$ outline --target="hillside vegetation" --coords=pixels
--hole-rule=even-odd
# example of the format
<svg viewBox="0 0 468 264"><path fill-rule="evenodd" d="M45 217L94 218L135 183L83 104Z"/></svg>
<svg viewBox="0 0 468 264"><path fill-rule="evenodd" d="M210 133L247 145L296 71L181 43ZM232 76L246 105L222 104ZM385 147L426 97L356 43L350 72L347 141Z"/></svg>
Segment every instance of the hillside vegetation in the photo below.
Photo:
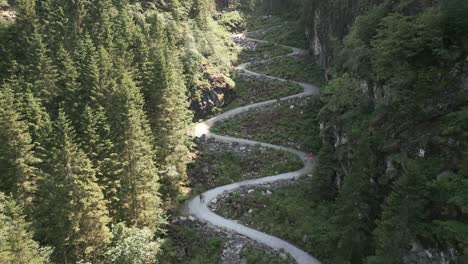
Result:
<svg viewBox="0 0 468 264"><path fill-rule="evenodd" d="M166 221L166 208L178 200L187 181L186 165L191 159L191 139L188 133L194 115L188 107L202 100L203 93L211 89L213 74L224 82L231 82L227 76L230 70L232 44L229 39L229 32L211 16L214 8L210 1L113 1L17 0L7 5L2 0L1 7L12 8L18 13L16 21L0 21L0 106L0 184L1 200L0 263L45 263L49 260L56 263L158 263Z"/></svg>
<svg viewBox="0 0 468 264"><path fill-rule="evenodd" d="M254 147L246 149L237 145L209 148L190 136L194 122L234 108L299 93L302 89L292 81L306 82L320 86L320 96L284 101L218 122L211 132L281 145L316 154L314 171L304 180L237 191L217 201L215 210L222 215L293 243L326 264L468 264L468 1L464 0L327 0L98 0L0 0L0 212L0 263L218 263L234 234L207 233L207 226L192 218L180 217L181 203L207 189L234 182L292 171L301 167L302 161L283 152ZM292 263L286 254L247 246L238 254L248 263ZM269 62L255 63L249 70L290 80L283 82L251 78L233 72L233 65L271 58ZM247 36L267 41L236 48L238 33L256 31ZM305 49L308 55L286 56L292 50L282 45Z"/></svg>

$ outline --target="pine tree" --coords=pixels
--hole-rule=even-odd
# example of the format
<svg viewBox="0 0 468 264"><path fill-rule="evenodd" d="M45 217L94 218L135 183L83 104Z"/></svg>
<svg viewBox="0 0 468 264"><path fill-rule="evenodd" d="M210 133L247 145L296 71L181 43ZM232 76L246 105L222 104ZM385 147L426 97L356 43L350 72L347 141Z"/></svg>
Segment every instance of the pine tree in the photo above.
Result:
<svg viewBox="0 0 468 264"><path fill-rule="evenodd" d="M58 94L58 90L56 84L58 76L57 75L57 70L48 54L48 50L42 36L38 30L34 30L29 43L30 47L28 48L31 53L27 59L29 64L27 65L25 75L27 81L33 85L33 89L32 90L35 96L41 99L44 105L49 108L53 100Z"/></svg>
<svg viewBox="0 0 468 264"><path fill-rule="evenodd" d="M41 248L37 242L33 240L33 235L30 231L30 224L26 222L25 217L20 206L16 204L14 200L0 192L0 262L4 264L39 264L48 263L51 250L48 248Z"/></svg>
<svg viewBox="0 0 468 264"><path fill-rule="evenodd" d="M209 11L210 5L209 0L194 0L192 8L192 16L196 21L198 25L202 30L206 30L208 27L208 23Z"/></svg>
<svg viewBox="0 0 468 264"><path fill-rule="evenodd" d="M119 88L121 100L118 101L125 103L122 107L122 112L123 116L122 123L123 128L121 141L121 156L120 158L123 168L120 179L121 187L119 191L120 207L120 219L130 225L135 225L139 227L148 227L153 231L158 230L163 220L163 215L159 193L158 172L154 160L153 139L149 125L143 110L143 99L138 89L133 82L128 74L124 74L119 84Z"/></svg>
<svg viewBox="0 0 468 264"><path fill-rule="evenodd" d="M432 175L436 173L433 169L435 162L419 162L410 160L405 162L403 174L394 185L392 191L387 200L387 204L382 213L382 218L374 232L376 239L376 255L369 257L369 263L375 264L379 263L386 264L401 263L411 243L416 241L418 232L424 233L424 218L427 216L425 212L429 202L427 198L427 192L426 185L420 183L427 183Z"/></svg>
<svg viewBox="0 0 468 264"><path fill-rule="evenodd" d="M105 198L109 202L108 206L111 216L113 217L117 215L118 207L118 191L120 184L119 174L121 169L121 167L118 161L118 155L115 151L115 147L112 138L111 129L106 118L104 108L99 106L96 110L91 109L91 107L86 107L84 115L83 135L82 144L84 150L92 162L96 172L98 183L102 190Z"/></svg>
<svg viewBox="0 0 468 264"><path fill-rule="evenodd" d="M317 165L314 169L310 194L318 201L327 200L332 200L336 197L338 186L337 188L336 178L337 176L335 170L337 163L334 156L334 150L332 145L328 143L325 143L320 150L318 157Z"/></svg>
<svg viewBox="0 0 468 264"><path fill-rule="evenodd" d="M44 158L47 152L46 148L49 143L49 137L52 130L52 124L50 118L50 116L43 105L42 101L33 94L33 85L24 81L22 78L17 78L14 76L9 80L9 84L16 95L17 107L18 112L22 117L28 126L28 130L32 140L34 148L33 149L36 155L40 160L44 161ZM40 162L37 166L41 169L45 162Z"/></svg>
<svg viewBox="0 0 468 264"><path fill-rule="evenodd" d="M53 111L54 111L56 117L57 115L58 108L62 107L67 115L68 116L74 116L78 111L77 106L76 99L79 93L79 86L78 81L79 74L76 68L72 59L67 51L62 47L60 47L57 53L56 63L59 77L57 82L57 86L60 91L56 100Z"/></svg>
<svg viewBox="0 0 468 264"><path fill-rule="evenodd" d="M39 206L36 212L38 236L46 243L55 247L54 256L55 260L60 263L70 263L82 261L96 262L110 242L111 235L107 225L110 221L104 198L97 182L92 164L83 152L75 142L75 134L63 112L60 112L54 128L53 146L49 151L47 176L41 182L39 188L40 195Z"/></svg>
<svg viewBox="0 0 468 264"><path fill-rule="evenodd" d="M15 100L13 92L9 86L6 84L0 92L0 104L3 108L0 108L0 190L7 193L13 193L21 205L31 208L36 189L36 185L39 173L35 167L39 160L35 155L33 148L34 146L28 131L28 124L24 121L22 116L17 111L18 106Z"/></svg>
<svg viewBox="0 0 468 264"><path fill-rule="evenodd" d="M8 23L0 23L0 58L3 58L0 61L0 83L9 76L14 63L15 57L15 45L16 37L13 26Z"/></svg>
<svg viewBox="0 0 468 264"><path fill-rule="evenodd" d="M72 108L70 111L70 118L79 135L82 133L82 118L81 116L85 109L85 107L89 105L93 99L93 92L99 90L100 79L97 58L97 51L90 36L87 33L80 42L75 53L76 68L79 74L77 79L78 87L75 91L77 92L66 98L72 101Z"/></svg>
<svg viewBox="0 0 468 264"><path fill-rule="evenodd" d="M17 19L15 25L16 30L18 38L16 42L16 56L18 61L23 62L28 62L27 54L31 51L28 50L29 46L29 39L37 29L38 25L39 25L36 13L36 0L17 0L15 2L17 13Z"/></svg>
<svg viewBox="0 0 468 264"><path fill-rule="evenodd" d="M132 67L134 52L131 48L134 43L134 35L136 30L130 10L129 0L119 0L114 2L114 4L118 11L118 15L114 17L113 25L112 29L114 33L113 46L111 53L115 55L114 60L117 65L115 66L121 68L120 72L127 71Z"/></svg>
<svg viewBox="0 0 468 264"><path fill-rule="evenodd" d="M111 0L101 0L89 6L88 14L86 17L86 22L87 32L89 32L93 39L96 46L102 46L106 48L110 48L112 44L112 40L113 36L112 31L112 12L114 8Z"/></svg>
<svg viewBox="0 0 468 264"><path fill-rule="evenodd" d="M38 4L37 11L37 15L41 25L47 25L46 27L42 27L41 31L44 36L44 42L46 42L49 49L54 51L59 50L63 45L69 47L67 40L67 29L68 19L65 15L64 8L60 0L41 0Z"/></svg>
<svg viewBox="0 0 468 264"><path fill-rule="evenodd" d="M375 164L375 155L372 151L368 142L362 141L355 153L355 157L359 157L353 164L352 170L344 180L345 181L337 199L338 210L332 220L336 228L339 228L339 239L337 242L336 254L333 262L338 263L358 263L373 250L371 231L373 227L374 216L372 215L375 195L369 180L374 176L373 172Z"/></svg>
<svg viewBox="0 0 468 264"><path fill-rule="evenodd" d="M88 9L89 2L85 0L76 0L72 1L64 0L60 0L61 4L64 8L65 14L69 21L67 25L67 30L69 37L71 43L77 43L79 39L83 34L85 25L84 24Z"/></svg>
<svg viewBox="0 0 468 264"><path fill-rule="evenodd" d="M174 52L176 49L173 43L168 41L166 33L163 27L156 23L153 30L157 38L157 47L151 49L150 58L146 66L144 81L144 91L146 102L145 108L149 118L152 129L156 139L156 144L158 152L157 162L161 168L161 178L163 185L163 195L168 199L177 197L179 185L186 180L186 166L189 156L189 139L187 131L191 118L191 114L188 108L188 101L186 87L180 77L182 75L180 65L178 65L178 55Z"/></svg>

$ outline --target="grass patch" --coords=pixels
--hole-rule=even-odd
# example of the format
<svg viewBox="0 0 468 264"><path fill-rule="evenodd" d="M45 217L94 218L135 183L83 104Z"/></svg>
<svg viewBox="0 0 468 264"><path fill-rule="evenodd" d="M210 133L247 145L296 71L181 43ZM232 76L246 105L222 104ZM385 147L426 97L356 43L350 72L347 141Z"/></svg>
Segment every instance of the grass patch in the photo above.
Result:
<svg viewBox="0 0 468 264"><path fill-rule="evenodd" d="M288 20L283 17L277 16L268 17L256 15L257 16L250 16L246 17L247 29L249 31L258 31L274 27L278 27L272 30L267 30L263 32L258 32L255 34L251 34L250 37L258 39L266 40L271 42L299 48L306 48L307 43L305 34L304 29L303 21L299 19L297 20Z"/></svg>
<svg viewBox="0 0 468 264"><path fill-rule="evenodd" d="M306 151L317 150L320 148L320 143L319 132L320 134L319 120L317 114L321 106L321 103L318 98L311 98L302 105L292 107L285 103L249 112L245 114L219 122L210 131L220 134L227 135L259 141L279 145L288 146Z"/></svg>
<svg viewBox="0 0 468 264"><path fill-rule="evenodd" d="M242 49L238 57L238 64L254 61L277 57L280 56L285 55L291 52L291 49L280 45L269 43L260 43L254 50L246 49Z"/></svg>
<svg viewBox="0 0 468 264"><path fill-rule="evenodd" d="M252 15L246 17L247 29L249 31L256 31L265 29L281 25L285 22L284 18L277 16L268 17L259 15Z"/></svg>
<svg viewBox="0 0 468 264"><path fill-rule="evenodd" d="M235 219L241 223L245 224L254 228L284 239L293 243L311 254L317 253L317 248L323 243L318 239L324 235L317 232L327 230L324 226L326 226L329 220L327 216L332 215L331 207L323 205L320 207L311 202L310 189L311 179L304 179L297 184L276 190L270 195L265 195L261 189L249 194L241 195L234 193L224 202L223 206L219 206L216 212L224 217ZM252 210L250 214L248 210Z"/></svg>
<svg viewBox="0 0 468 264"><path fill-rule="evenodd" d="M299 169L303 166L302 161L294 155L287 152L269 149L254 147L245 148L251 151L247 154L243 153L202 150L198 153L196 160L191 164L189 164L188 171L190 181L193 193L199 193L208 189L227 184L244 180L263 177L293 171Z"/></svg>
<svg viewBox="0 0 468 264"><path fill-rule="evenodd" d="M247 264L294 264L296 263L294 259L290 256L286 255L285 254L283 259L282 257L275 255L267 254L266 252L262 251L249 247L245 248L242 252L242 258L245 259Z"/></svg>
<svg viewBox="0 0 468 264"><path fill-rule="evenodd" d="M166 237L162 246L162 254L158 259L160 263L200 264L198 263L213 264L219 264L220 258L224 245L223 239L216 237L207 237L206 235L202 234L191 228L183 225L170 225L168 228Z"/></svg>
<svg viewBox="0 0 468 264"><path fill-rule="evenodd" d="M304 31L304 26L301 20L296 21L285 21L281 23L278 27L271 30L267 30L260 32L256 32L253 34L249 34L249 37L268 41L274 43L305 49L307 48L307 42Z"/></svg>
<svg viewBox="0 0 468 264"><path fill-rule="evenodd" d="M253 80L240 77L236 77L234 80L236 84L235 90L237 97L228 105L222 111L227 111L238 107L243 106L254 103L261 102L284 97L292 95L297 94L303 91L303 88L293 83L288 83L277 81L263 79L257 79Z"/></svg>
<svg viewBox="0 0 468 264"><path fill-rule="evenodd" d="M277 58L269 62L261 64L253 65L250 70L261 73L271 76L279 77L284 79L310 83L320 86L326 83L325 81L323 69L314 63L311 57L283 57L281 58Z"/></svg>

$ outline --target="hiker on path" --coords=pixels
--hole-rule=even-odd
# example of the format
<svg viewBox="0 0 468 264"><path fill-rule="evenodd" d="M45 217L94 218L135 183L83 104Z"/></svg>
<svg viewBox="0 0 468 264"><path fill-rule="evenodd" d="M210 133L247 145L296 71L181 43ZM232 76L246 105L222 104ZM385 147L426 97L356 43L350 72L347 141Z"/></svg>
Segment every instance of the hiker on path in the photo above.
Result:
<svg viewBox="0 0 468 264"><path fill-rule="evenodd" d="M204 203L205 199L204 200L204 195L202 194L199 195L200 203Z"/></svg>
<svg viewBox="0 0 468 264"><path fill-rule="evenodd" d="M311 160L315 159L316 156L315 155L313 152L311 152L307 154L306 155L304 158L305 162L307 159L311 159Z"/></svg>

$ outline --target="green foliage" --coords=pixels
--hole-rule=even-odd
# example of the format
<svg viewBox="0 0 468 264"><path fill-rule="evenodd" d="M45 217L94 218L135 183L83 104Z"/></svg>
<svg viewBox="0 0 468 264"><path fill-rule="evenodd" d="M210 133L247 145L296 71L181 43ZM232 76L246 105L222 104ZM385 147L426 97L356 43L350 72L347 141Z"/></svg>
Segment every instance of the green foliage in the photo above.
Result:
<svg viewBox="0 0 468 264"><path fill-rule="evenodd" d="M287 80L304 82L314 84L319 86L325 83L324 77L323 70L318 66L312 63L311 58L303 57L305 58L295 57L281 57L283 58L278 58L266 63L255 65L251 68L251 70L271 76L279 77Z"/></svg>
<svg viewBox="0 0 468 264"><path fill-rule="evenodd" d="M14 58L14 33L13 28L10 23L0 20L0 56L2 59L0 62L0 82L8 77L12 67L12 62Z"/></svg>
<svg viewBox="0 0 468 264"><path fill-rule="evenodd" d="M54 127L53 142L47 160L47 174L39 184L39 196L38 207L35 212L37 236L44 242L54 246L54 259L58 262L77 261L97 261L103 253L110 240L111 234L107 226L110 220L102 192L97 183L95 172L90 161L75 142L75 135L70 123L61 111Z"/></svg>
<svg viewBox="0 0 468 264"><path fill-rule="evenodd" d="M460 190L465 184L461 171L464 160L460 151L465 145L448 143L453 141L463 142L466 136L462 131L465 126L463 105L466 100L461 83L463 73L458 67L466 58L465 39L460 32L468 30L463 20L452 17L456 12L450 9L457 5L464 11L466 5L453 1L443 1L435 6L409 11L414 1L397 2L393 5L385 4L358 18L345 39L336 59L335 77L323 90L321 97L325 104L320 113L320 120L323 124L322 132L323 147L319 157L311 189L315 194L314 201L331 202L338 208L323 232L339 227L323 244L337 244L336 252L331 256L329 247L317 245L318 254L323 255L326 263L401 263L410 253L411 246L421 244L425 249L444 250L455 248L460 254L460 259L464 258L466 226L463 222L466 199ZM456 35L447 25L455 29ZM449 22L448 17L455 18Z"/></svg>
<svg viewBox="0 0 468 264"><path fill-rule="evenodd" d="M295 147L307 151L314 151L319 149L321 143L317 136L319 133L319 125L318 118L316 114L321 105L318 100L313 99L300 106L292 106L282 103L281 104L247 113L238 117L229 119L218 123L210 130L219 134L225 134L243 138L246 138L269 143Z"/></svg>
<svg viewBox="0 0 468 264"><path fill-rule="evenodd" d="M193 229L186 225L170 225L167 234L162 245L162 253L159 258L161 263L170 263L193 264L203 263L210 264L214 264L219 263L224 246L225 241L220 237L207 234L200 234L199 230Z"/></svg>
<svg viewBox="0 0 468 264"><path fill-rule="evenodd" d="M160 236L165 221L161 195L168 204L176 197L187 179L186 164L190 157L190 139L187 133L193 116L188 109L189 100L203 88L210 87L209 74L223 74L227 81L232 59L229 35L225 27L213 20L211 1L111 1L17 0L14 5L18 15L15 23L0 23L0 81L8 83L0 89L0 100L3 108L0 112L0 166L1 190L13 194L17 203L25 207L28 219L32 220L37 239L43 244L55 246L53 259L58 262L101 262L112 237L107 226L120 222L143 231L142 236ZM126 263L128 255L119 255ZM239 16L228 19L233 23Z"/></svg>
<svg viewBox="0 0 468 264"><path fill-rule="evenodd" d="M337 182L337 177L335 169L338 164L334 156L334 150L332 146L326 143L320 150L318 154L319 158L314 169L313 173L314 177L312 178L311 189L311 193L315 200L326 200L330 201L336 197L338 189Z"/></svg>
<svg viewBox="0 0 468 264"><path fill-rule="evenodd" d="M257 250L253 248L247 248L242 251L243 258L245 258L247 264L265 263L278 264L283 264L296 263L292 257L288 256L284 259L280 259L279 257L275 255L265 254L264 252Z"/></svg>
<svg viewBox="0 0 468 264"><path fill-rule="evenodd" d="M7 264L25 263L38 264L50 263L49 258L51 253L51 249L47 247L40 247L38 243L33 240L33 235L30 229L30 223L26 222L22 207L18 206L11 197L7 196L0 192L0 262Z"/></svg>
<svg viewBox="0 0 468 264"><path fill-rule="evenodd" d="M218 207L217 212L223 216L233 219L273 235L290 241L304 250L322 259L327 259L334 256L337 244L336 233L339 228L330 224L330 219L333 215L336 208L331 203L325 203L318 205L312 202L310 198L312 194L309 188L311 183L310 179L305 179L294 185L274 190L271 195L265 195L264 190L258 190L250 194L246 194L242 197L235 193L228 197L228 202L224 203L222 207ZM249 213L252 208L253 212Z"/></svg>
<svg viewBox="0 0 468 264"><path fill-rule="evenodd" d="M238 63L242 63L261 60L270 58L274 58L279 56L286 55L292 51L288 48L277 44L263 43L265 44L260 44L255 47L255 49L242 49L239 55L238 59Z"/></svg>
<svg viewBox="0 0 468 264"><path fill-rule="evenodd" d="M8 193L13 193L17 199L18 203L31 209L30 207L32 203L36 189L36 185L38 178L39 172L35 166L40 161L34 153L34 146L28 130L28 125L23 119L22 115L17 111L18 107L15 96L10 86L6 85L0 91L0 104L2 107L0 110L0 144L3 148L0 148L0 191Z"/></svg>
<svg viewBox="0 0 468 264"><path fill-rule="evenodd" d="M26 67L26 80L30 82L33 88L32 91L35 96L42 100L45 106L49 106L51 100L57 96L58 90L56 83L58 76L56 67L47 52L48 51L42 35L38 30L34 30L31 37L28 40L30 45L27 56L28 64Z"/></svg>
<svg viewBox="0 0 468 264"><path fill-rule="evenodd" d="M337 208L336 215L331 220L336 227L342 227L336 233L338 234L337 247L337 254L332 258L332 262L341 263L348 261L355 263L359 262L373 250L373 241L370 235L373 228L374 211L378 206L373 199L376 195L370 181L375 172L376 164L376 155L372 150L368 141L359 142L359 147L356 151L356 154L359 158L353 164L351 171L345 176L343 185L336 200Z"/></svg>
<svg viewBox="0 0 468 264"><path fill-rule="evenodd" d="M301 87L295 84L291 83L286 83L278 81L263 80L259 79L251 80L241 76L234 78L236 85L235 89L236 93L236 98L223 109L225 111L253 103L266 101L281 98L292 95L297 94L303 91Z"/></svg>
<svg viewBox="0 0 468 264"><path fill-rule="evenodd" d="M179 195L179 187L186 179L186 166L189 156L189 139L187 131L191 120L191 114L188 109L186 93L186 88L183 81L180 76L182 75L181 67L178 63L178 54L170 51L176 49L175 45L166 36L165 29L159 29L156 37L158 41L156 46L152 48L154 54L150 53L149 60L146 66L148 71L145 75L144 93L147 101L146 108L148 109L149 119L158 148L158 155L157 160L160 167L161 179L163 186L162 193L165 200L169 200L173 199ZM155 30L158 26L156 20Z"/></svg>
<svg viewBox="0 0 468 264"><path fill-rule="evenodd" d="M233 11L229 12L224 12L222 13L220 18L219 19L219 23L225 27L226 27L229 32L236 32L245 29L246 25L245 19L244 18L242 14L238 11Z"/></svg>
<svg viewBox="0 0 468 264"><path fill-rule="evenodd" d="M279 16L265 17L257 15L248 15L246 18L247 27L248 31L254 31L266 29L282 25L284 23L284 19L283 18Z"/></svg>
<svg viewBox="0 0 468 264"><path fill-rule="evenodd" d="M121 152L119 161L122 165L122 170L120 174L120 187L118 191L119 203L118 219L130 225L135 225L140 228L147 227L154 232L160 229L160 226L163 221L163 213L160 207L161 201L159 194L158 173L156 165L154 161L153 138L151 131L143 110L143 98L139 91L127 74L125 74L120 81L119 86L120 97L119 101L124 103L122 119L121 123L123 127L120 144Z"/></svg>
<svg viewBox="0 0 468 264"><path fill-rule="evenodd" d="M424 236L427 228L423 225L428 216L424 208L428 206L427 191L424 185L420 184L422 182L427 182L434 172L430 162L411 162L400 179L394 186L394 190L390 195L388 199L388 204L382 214L382 218L375 232L378 241L377 256L369 258L371 263L393 263L402 261L408 246L418 236Z"/></svg>
<svg viewBox="0 0 468 264"><path fill-rule="evenodd" d="M158 240L153 242L153 234L150 229L145 227L141 229L134 227L127 227L122 222L113 227L113 242L106 254L106 263L111 263L124 264L128 263L141 264L149 264L160 263L158 260L158 256L162 250L160 249L162 241Z"/></svg>
<svg viewBox="0 0 468 264"><path fill-rule="evenodd" d="M88 157L92 162L96 172L97 181L103 192L105 200L107 201L110 214L113 218L118 215L118 205L119 203L118 192L120 184L120 175L122 168L117 152L115 153L116 147L110 138L112 138L111 129L102 106L93 111L90 107L86 107L83 119L83 127L82 146Z"/></svg>
<svg viewBox="0 0 468 264"><path fill-rule="evenodd" d="M205 150L203 147L193 163L189 164L188 171L191 183L190 185L194 188L193 193L197 194L202 191L211 188L244 180L268 176L298 170L304 165L297 157L285 152L270 149L266 150L255 147L253 148L248 148L249 153L235 153Z"/></svg>
<svg viewBox="0 0 468 264"><path fill-rule="evenodd" d="M250 37L254 38L268 41L274 43L300 48L306 48L306 40L303 22L301 19L296 20L292 20L280 18L273 17L266 19L255 18L254 22L249 22L252 24L251 28L255 28L260 30L265 29L264 31L260 31L253 34L249 34Z"/></svg>

